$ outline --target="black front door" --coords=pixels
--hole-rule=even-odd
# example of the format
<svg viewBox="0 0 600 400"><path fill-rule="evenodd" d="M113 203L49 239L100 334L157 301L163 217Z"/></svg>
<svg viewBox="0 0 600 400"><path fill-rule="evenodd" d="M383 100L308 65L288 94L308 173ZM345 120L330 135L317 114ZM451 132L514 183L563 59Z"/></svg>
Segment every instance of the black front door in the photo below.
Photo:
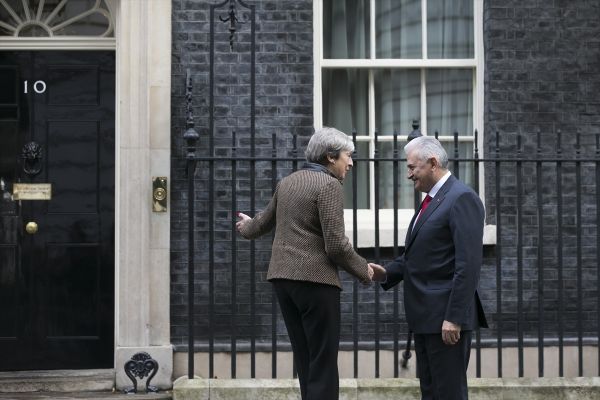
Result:
<svg viewBox="0 0 600 400"><path fill-rule="evenodd" d="M0 52L0 370L56 369L113 367L114 286L115 92L115 52L101 51L78 52L56 51ZM44 200L14 199L18 197L45 197L46 190L30 184L45 184L51 188L51 198Z"/></svg>

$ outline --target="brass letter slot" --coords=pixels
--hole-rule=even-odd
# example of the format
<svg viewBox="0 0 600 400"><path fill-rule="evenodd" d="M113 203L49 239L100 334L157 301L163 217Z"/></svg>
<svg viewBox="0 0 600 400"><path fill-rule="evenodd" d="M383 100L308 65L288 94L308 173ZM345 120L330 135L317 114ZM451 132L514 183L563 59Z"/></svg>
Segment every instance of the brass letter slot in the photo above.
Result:
<svg viewBox="0 0 600 400"><path fill-rule="evenodd" d="M153 177L153 212L167 212L167 177Z"/></svg>
<svg viewBox="0 0 600 400"><path fill-rule="evenodd" d="M23 183L14 183L12 196L14 201L23 200L51 200L52 196L52 184L50 183L29 184Z"/></svg>

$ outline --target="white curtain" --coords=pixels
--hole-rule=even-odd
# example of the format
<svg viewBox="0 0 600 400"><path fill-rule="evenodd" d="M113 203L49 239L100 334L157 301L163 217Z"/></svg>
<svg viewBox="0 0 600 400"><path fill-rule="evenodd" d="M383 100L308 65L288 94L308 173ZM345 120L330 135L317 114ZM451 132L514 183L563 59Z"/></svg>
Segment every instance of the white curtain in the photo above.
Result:
<svg viewBox="0 0 600 400"><path fill-rule="evenodd" d="M420 92L421 88L420 75L420 69L404 69L402 70L381 70L375 72L375 112L376 122L380 135L391 136L395 130L398 134L398 153L400 158L405 157L402 148L405 143L406 136L412 129L412 120L420 118ZM405 179L406 163L401 161L398 168L398 190L394 191L393 172L393 162L382 162L379 176L380 198L379 208L393 208L393 197L395 193L398 198L400 208L411 208L413 203L413 186ZM379 144L379 153L382 158L393 158L393 143L386 141Z"/></svg>
<svg viewBox="0 0 600 400"><path fill-rule="evenodd" d="M408 134L412 129L412 121L416 119L420 119L420 102L421 82L419 69L413 69L391 70L375 70L375 123L380 135L393 135L394 130L403 135Z"/></svg>
<svg viewBox="0 0 600 400"><path fill-rule="evenodd" d="M421 58L422 54L421 47L421 0L376 0L376 40L377 58Z"/></svg>
<svg viewBox="0 0 600 400"><path fill-rule="evenodd" d="M428 133L432 135L436 131L441 135L452 135L457 132L461 135L473 135L473 69L429 69L427 73L427 125Z"/></svg>
<svg viewBox="0 0 600 400"><path fill-rule="evenodd" d="M341 59L369 58L369 0L324 0L323 5L323 26L324 58Z"/></svg>
<svg viewBox="0 0 600 400"><path fill-rule="evenodd" d="M322 77L323 125L334 127L350 135L354 130L361 136L368 135L368 71L363 69L323 69ZM368 163L359 163L346 177L344 186L345 198L345 208L352 208L352 174L358 174L357 203L359 208L369 208L369 198ZM368 157L368 142L357 142L357 152L359 157Z"/></svg>
<svg viewBox="0 0 600 400"><path fill-rule="evenodd" d="M473 0L431 0L427 2L427 18L428 58L438 58L442 59L455 58L472 58L474 54Z"/></svg>

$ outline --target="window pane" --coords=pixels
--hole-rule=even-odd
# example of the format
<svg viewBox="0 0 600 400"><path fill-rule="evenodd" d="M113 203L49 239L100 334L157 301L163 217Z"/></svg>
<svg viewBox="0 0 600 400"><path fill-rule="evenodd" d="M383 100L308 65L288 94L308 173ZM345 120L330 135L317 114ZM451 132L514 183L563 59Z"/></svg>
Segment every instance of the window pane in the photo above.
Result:
<svg viewBox="0 0 600 400"><path fill-rule="evenodd" d="M368 71L359 69L325 69L323 72L322 81L323 125L334 127L350 135L354 128L359 135L368 135Z"/></svg>
<svg viewBox="0 0 600 400"><path fill-rule="evenodd" d="M452 135L455 131L462 135L473 135L473 71L469 69L432 69L427 71L427 131L431 134L436 131L441 135Z"/></svg>
<svg viewBox="0 0 600 400"><path fill-rule="evenodd" d="M377 0L376 5L376 38L377 58L422 58L421 31L421 0Z"/></svg>
<svg viewBox="0 0 600 400"><path fill-rule="evenodd" d="M43 28L39 26L31 25L29 26L24 28L19 32L19 36L22 37L48 37L50 36L48 32Z"/></svg>
<svg viewBox="0 0 600 400"><path fill-rule="evenodd" d="M400 134L409 133L412 127L412 120L420 120L420 70L409 69L407 70L376 70L374 73L375 81L375 111L376 125L379 135L393 135L394 131Z"/></svg>
<svg viewBox="0 0 600 400"><path fill-rule="evenodd" d="M55 0L36 1L10 0L1 0L0 5L0 20L6 24L0 30L0 36L13 35L18 32L19 37L79 36L107 36L114 37L113 27L110 18L110 14L106 1L94 0L71 0L67 1ZM13 11L23 21L17 22L12 16Z"/></svg>
<svg viewBox="0 0 600 400"><path fill-rule="evenodd" d="M65 26L61 29L55 30L54 35L59 36L73 35L90 36L100 36L109 30L110 22L107 16L109 14L105 2L100 2L100 4L95 0L69 0L51 22L51 26L56 26L67 21L76 16L81 16L93 10L95 11L83 18ZM55 9L49 3L46 7L48 12ZM103 12L96 11L101 9Z"/></svg>
<svg viewBox="0 0 600 400"><path fill-rule="evenodd" d="M473 0L446 0L442 1L427 1L427 30L428 58L474 58L474 23L473 10L474 4Z"/></svg>
<svg viewBox="0 0 600 400"><path fill-rule="evenodd" d="M324 0L323 5L323 57L331 59L345 59L366 58L370 58L369 17L369 0Z"/></svg>
<svg viewBox="0 0 600 400"><path fill-rule="evenodd" d="M369 208L369 197L370 189L369 170L370 166L368 161L356 161L355 159L353 168L347 174L344 180L344 208L349 209L353 209L353 174L357 174L356 196L357 206L358 209L365 209ZM356 153L355 158L369 158L369 142L356 142Z"/></svg>
<svg viewBox="0 0 600 400"><path fill-rule="evenodd" d="M6 5L2 4L0 7L0 13L1 21L11 24L13 24L16 22L12 16L12 13L8 12L9 7L21 20L25 19L25 12L23 8L23 4L22 0L8 0L0 3L6 3Z"/></svg>
<svg viewBox="0 0 600 400"><path fill-rule="evenodd" d="M398 190L395 192L393 179L394 161L381 161L379 164L379 196L379 209L394 209L393 197L395 193L398 200L398 209L412 209L414 206L414 186L413 182L407 179L407 169L405 160L397 163L397 170ZM393 148L393 142L378 142L379 157L384 158L390 158L394 157ZM402 159L406 157L403 148L406 143L404 135L402 139L398 138L397 149L398 151L396 159Z"/></svg>
<svg viewBox="0 0 600 400"><path fill-rule="evenodd" d="M458 176L457 174L453 160L457 158L455 152L455 147L454 142L442 141L441 144L446 150L450 161L448 167L450 171L464 183L474 188L474 163L469 161L459 161ZM458 142L458 159L473 158L473 142Z"/></svg>
<svg viewBox="0 0 600 400"><path fill-rule="evenodd" d="M98 13L94 13L76 22L66 26L65 28L56 30L55 32L55 36L103 36L106 32L108 37L114 36L110 27L108 19L103 15Z"/></svg>

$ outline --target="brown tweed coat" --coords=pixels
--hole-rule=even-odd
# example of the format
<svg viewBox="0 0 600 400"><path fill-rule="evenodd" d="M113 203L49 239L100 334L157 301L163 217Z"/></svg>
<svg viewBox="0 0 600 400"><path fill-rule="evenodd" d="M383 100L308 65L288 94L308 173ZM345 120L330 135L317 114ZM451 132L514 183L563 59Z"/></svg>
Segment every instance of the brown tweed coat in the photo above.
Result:
<svg viewBox="0 0 600 400"><path fill-rule="evenodd" d="M264 211L259 213L245 224L240 231L243 237L252 239L267 233L275 227L275 235L267 279L284 279L315 282L341 287L337 267L342 268L364 283L369 283L367 261L355 252L345 235L343 211L343 192L341 183L335 178L325 173L312 170L300 170L289 175L280 182L273 197Z"/></svg>

